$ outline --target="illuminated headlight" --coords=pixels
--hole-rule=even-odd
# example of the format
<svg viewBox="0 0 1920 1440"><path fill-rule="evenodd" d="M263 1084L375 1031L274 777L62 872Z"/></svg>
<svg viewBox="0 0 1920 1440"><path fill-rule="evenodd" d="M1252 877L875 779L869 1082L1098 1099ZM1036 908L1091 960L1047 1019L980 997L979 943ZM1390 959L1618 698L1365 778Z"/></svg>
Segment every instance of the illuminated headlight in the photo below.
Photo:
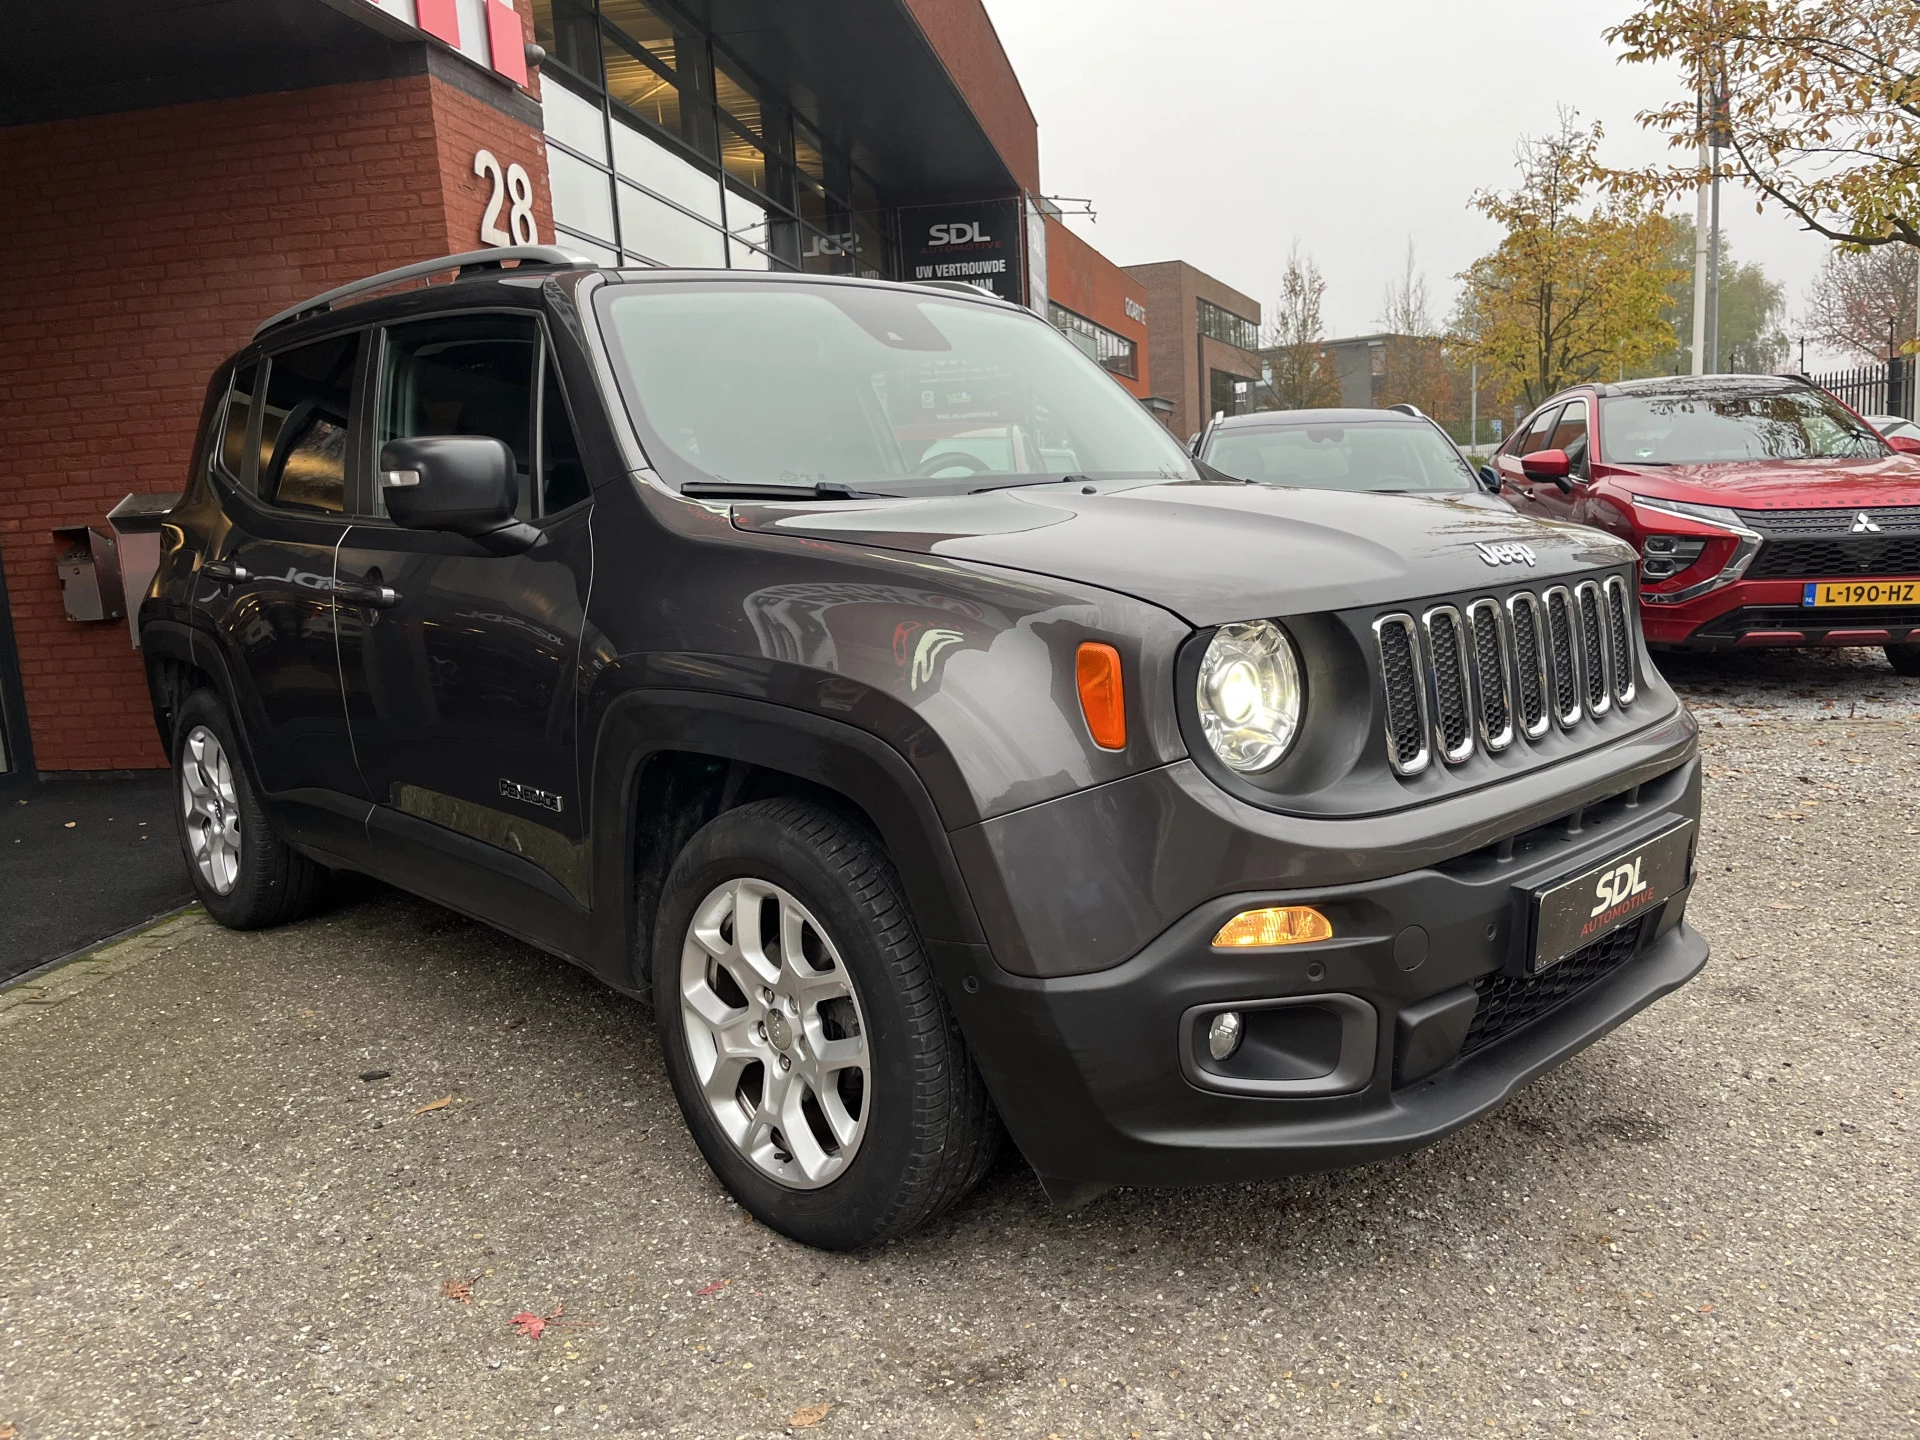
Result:
<svg viewBox="0 0 1920 1440"><path fill-rule="evenodd" d="M1298 732L1304 709L1304 690L1299 664L1290 641L1278 626L1267 621L1222 626L1213 637L1202 660L1197 685L1197 705L1203 733L1216 756L1236 773L1255 773L1269 769L1283 758Z"/></svg>

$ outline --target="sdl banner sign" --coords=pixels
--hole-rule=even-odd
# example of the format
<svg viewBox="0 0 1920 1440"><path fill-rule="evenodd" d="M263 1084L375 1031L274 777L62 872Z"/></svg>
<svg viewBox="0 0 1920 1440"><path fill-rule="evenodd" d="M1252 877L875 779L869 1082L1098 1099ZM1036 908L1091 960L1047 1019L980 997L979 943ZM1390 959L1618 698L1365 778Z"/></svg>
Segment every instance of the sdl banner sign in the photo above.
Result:
<svg viewBox="0 0 1920 1440"><path fill-rule="evenodd" d="M955 281L971 284L1018 305L1026 303L1020 208L1017 198L1004 200L905 208L899 212L906 278L917 281Z"/></svg>

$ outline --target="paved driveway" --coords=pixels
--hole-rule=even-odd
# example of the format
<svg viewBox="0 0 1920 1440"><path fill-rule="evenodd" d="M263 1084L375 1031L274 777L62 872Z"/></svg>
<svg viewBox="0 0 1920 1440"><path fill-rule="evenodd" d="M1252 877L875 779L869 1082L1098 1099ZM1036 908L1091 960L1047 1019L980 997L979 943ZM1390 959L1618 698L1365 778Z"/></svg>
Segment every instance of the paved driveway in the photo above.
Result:
<svg viewBox="0 0 1920 1440"><path fill-rule="evenodd" d="M190 921L51 979L40 1003L0 995L8 1102L0 1114L0 1422L28 1440L101 1435L308 1436L1163 1436L1291 1435L1887 1436L1920 1433L1920 1093L1920 727L1884 721L1750 720L1731 708L1706 728L1712 782L1696 919L1717 943L1706 975L1474 1127L1424 1153L1357 1171L1259 1186L1115 1194L1074 1215L1055 1214L1013 1161L943 1222L872 1255L810 1253L748 1222L706 1172L672 1105L646 1013L564 965L429 906L367 886L302 926L243 936ZM547 1321L538 1340L509 1324L516 1314Z"/></svg>

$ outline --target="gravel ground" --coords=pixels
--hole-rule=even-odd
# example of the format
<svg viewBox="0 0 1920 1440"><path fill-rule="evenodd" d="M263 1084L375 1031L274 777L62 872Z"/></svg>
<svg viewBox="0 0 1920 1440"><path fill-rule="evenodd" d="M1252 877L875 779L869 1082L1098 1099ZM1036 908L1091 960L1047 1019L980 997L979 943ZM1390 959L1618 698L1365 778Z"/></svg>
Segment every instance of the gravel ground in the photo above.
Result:
<svg viewBox="0 0 1920 1440"><path fill-rule="evenodd" d="M1712 778L1695 918L1717 947L1703 977L1466 1131L1423 1153L1357 1171L1257 1186L1115 1194L1073 1215L1050 1211L1028 1172L1010 1160L962 1208L907 1240L858 1258L810 1253L749 1222L710 1178L673 1108L646 1012L560 963L427 905L367 886L306 924L252 936L193 925L59 1002L0 1011L9 1093L0 1114L0 1437L213 1436L827 1435L1083 1437L1278 1435L1890 1436L1920 1434L1920 1200L1913 1116L1920 1036L1920 726L1766 709L1771 671L1728 661L1683 678L1714 697L1704 731ZM1849 684L1920 704L1920 686L1861 666ZM515 1314L551 1319L537 1340L512 1327Z"/></svg>

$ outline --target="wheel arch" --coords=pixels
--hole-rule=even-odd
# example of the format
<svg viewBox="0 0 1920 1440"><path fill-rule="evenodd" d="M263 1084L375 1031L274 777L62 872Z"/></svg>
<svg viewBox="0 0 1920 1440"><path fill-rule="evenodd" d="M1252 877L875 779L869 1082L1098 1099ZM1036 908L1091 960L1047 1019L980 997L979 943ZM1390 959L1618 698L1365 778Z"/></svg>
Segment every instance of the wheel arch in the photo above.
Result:
<svg viewBox="0 0 1920 1440"><path fill-rule="evenodd" d="M608 707L593 745L590 782L595 906L593 967L620 988L639 993L649 988L645 962L660 895L673 861L702 824L737 805L778 795L803 794L849 811L877 834L897 869L924 939L982 945L985 938L932 798L905 758L884 741L859 728L775 703L705 692L645 690L622 696Z"/></svg>

